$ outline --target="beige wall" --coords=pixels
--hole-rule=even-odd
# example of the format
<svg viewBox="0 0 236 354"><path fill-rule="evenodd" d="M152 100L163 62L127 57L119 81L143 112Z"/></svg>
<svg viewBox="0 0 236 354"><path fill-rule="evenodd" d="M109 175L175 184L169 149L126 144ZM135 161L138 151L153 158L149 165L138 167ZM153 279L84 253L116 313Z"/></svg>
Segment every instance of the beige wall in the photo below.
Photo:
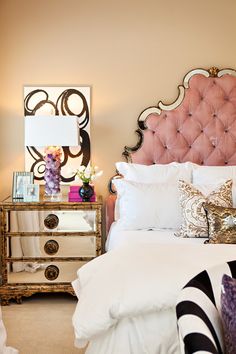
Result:
<svg viewBox="0 0 236 354"><path fill-rule="evenodd" d="M23 85L92 85L91 119L92 161L105 171L103 177L97 181L97 190L105 196L107 181L114 171L114 162L120 160L124 145L132 145L136 143L135 129L137 116L145 107L156 104L160 98L167 103L176 97L177 87L185 73L196 67L207 68L214 65L220 67L235 67L236 49L236 0L182 0L176 1L172 0L86 0L0 0L0 43L1 47L0 68L0 197L4 196L11 191L12 171L24 170L23 125Z"/></svg>

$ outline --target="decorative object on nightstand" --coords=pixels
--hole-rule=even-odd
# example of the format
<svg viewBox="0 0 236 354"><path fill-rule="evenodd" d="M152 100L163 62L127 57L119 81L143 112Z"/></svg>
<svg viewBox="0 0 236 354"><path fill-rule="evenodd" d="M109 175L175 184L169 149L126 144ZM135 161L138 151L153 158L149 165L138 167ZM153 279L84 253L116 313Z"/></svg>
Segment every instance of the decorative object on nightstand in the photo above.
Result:
<svg viewBox="0 0 236 354"><path fill-rule="evenodd" d="M83 184L80 188L79 190L79 194L82 199L83 202L89 202L94 193L94 189L93 188L89 183L90 182L83 182Z"/></svg>
<svg viewBox="0 0 236 354"><path fill-rule="evenodd" d="M77 270L87 262L101 254L102 244L102 200L99 196L95 202L79 202L73 203L65 201L41 201L32 203L28 202L15 202L9 198L0 203L2 271L2 285L0 289L0 296L2 305L7 304L11 298L20 303L23 296L29 296L38 292L67 292L74 295L71 283L76 277Z"/></svg>
<svg viewBox="0 0 236 354"><path fill-rule="evenodd" d="M25 146L45 146L45 155L44 159L45 163L45 171L44 175L45 185L45 196L54 199L60 197L60 183L61 175L60 177L61 165L61 146L76 146L80 145L79 140L79 125L76 116L25 116Z"/></svg>
<svg viewBox="0 0 236 354"><path fill-rule="evenodd" d="M39 185L37 184L27 184L25 185L24 186L24 202L38 202L39 200Z"/></svg>
<svg viewBox="0 0 236 354"><path fill-rule="evenodd" d="M24 198L24 189L26 185L31 184L33 183L33 179L34 177L32 172L13 172L13 179L12 194L12 198L15 199L23 200Z"/></svg>
<svg viewBox="0 0 236 354"><path fill-rule="evenodd" d="M86 166L86 167L82 165L78 169L76 174L79 179L82 183L82 185L78 190L79 195L81 198L83 202L87 202L92 201L92 197L94 196L94 186L90 185L90 183L100 176L102 175L103 171L98 171L98 167L96 166Z"/></svg>
<svg viewBox="0 0 236 354"><path fill-rule="evenodd" d="M71 185L69 189L68 197L68 201L71 202L81 202L83 201L81 195L80 197L79 191L81 187L81 185ZM94 192L90 199L90 202L95 202L96 200L96 192L94 189ZM91 186L94 188L94 187L92 184Z"/></svg>

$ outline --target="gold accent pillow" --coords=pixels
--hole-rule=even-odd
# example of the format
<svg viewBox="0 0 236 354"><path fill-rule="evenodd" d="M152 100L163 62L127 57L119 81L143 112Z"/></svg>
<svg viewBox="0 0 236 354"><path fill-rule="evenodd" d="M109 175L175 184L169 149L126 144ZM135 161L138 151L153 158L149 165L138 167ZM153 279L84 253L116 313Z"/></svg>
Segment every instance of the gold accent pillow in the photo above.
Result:
<svg viewBox="0 0 236 354"><path fill-rule="evenodd" d="M210 193L206 196L200 191L195 187L193 185L182 180L180 180L178 185L179 189L180 197L180 205L181 205L183 221L180 230L174 235L182 237L208 237L208 228L207 223L206 214L203 207L203 203L211 202L216 205L227 207L232 207L232 180L228 180Z"/></svg>
<svg viewBox="0 0 236 354"><path fill-rule="evenodd" d="M205 243L223 243L232 244L236 243L236 208L228 208L220 206L217 206L211 203L204 203L203 206L206 212L207 219L208 225L208 232L209 240L205 241Z"/></svg>

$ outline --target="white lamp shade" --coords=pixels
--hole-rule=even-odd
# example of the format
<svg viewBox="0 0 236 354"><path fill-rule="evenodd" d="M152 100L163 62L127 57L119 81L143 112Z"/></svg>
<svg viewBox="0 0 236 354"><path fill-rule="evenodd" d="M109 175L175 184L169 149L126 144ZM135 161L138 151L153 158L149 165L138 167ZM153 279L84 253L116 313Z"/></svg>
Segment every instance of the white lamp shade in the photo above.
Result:
<svg viewBox="0 0 236 354"><path fill-rule="evenodd" d="M76 116L25 116L25 146L36 146L40 147L51 146L76 146L80 145L79 138L79 125Z"/></svg>

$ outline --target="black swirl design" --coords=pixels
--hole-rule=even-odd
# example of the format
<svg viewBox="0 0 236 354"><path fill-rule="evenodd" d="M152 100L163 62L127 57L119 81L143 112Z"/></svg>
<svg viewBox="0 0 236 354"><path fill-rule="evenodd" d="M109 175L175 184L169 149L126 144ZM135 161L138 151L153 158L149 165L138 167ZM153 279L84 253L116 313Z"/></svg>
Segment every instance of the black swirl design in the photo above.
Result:
<svg viewBox="0 0 236 354"><path fill-rule="evenodd" d="M81 165L87 166L90 160L91 154L90 141L90 137L87 131L85 130L90 120L89 109L88 103L85 96L79 89L70 88L61 92L55 102L50 99L49 94L45 89L37 89L28 93L24 100L24 115L31 115L29 116L37 115L39 110L45 105L49 105L54 115L73 115L78 117L80 132L80 148L62 147L63 150L61 167L65 166L68 163L69 159L77 159L82 156ZM30 171L34 173L35 180L43 180L44 176L45 166L42 153L35 147L29 147L28 145L27 150L34 161L31 166ZM77 107L71 107L70 102L72 95L76 95L80 103ZM76 176L66 176L61 173L61 182L72 182ZM36 97L40 97L38 101Z"/></svg>

